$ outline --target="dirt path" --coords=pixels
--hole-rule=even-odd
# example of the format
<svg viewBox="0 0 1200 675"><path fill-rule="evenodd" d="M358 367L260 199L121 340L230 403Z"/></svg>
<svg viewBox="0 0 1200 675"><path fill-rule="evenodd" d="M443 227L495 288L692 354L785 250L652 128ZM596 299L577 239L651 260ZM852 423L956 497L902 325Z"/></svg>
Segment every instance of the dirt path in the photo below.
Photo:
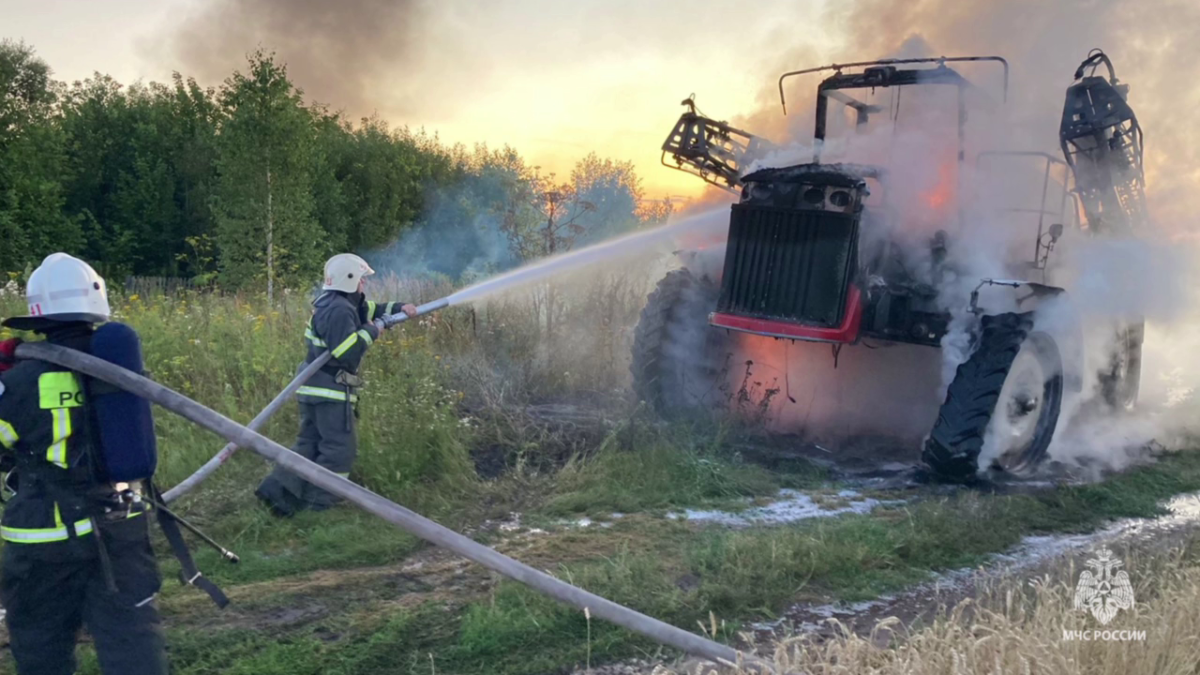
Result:
<svg viewBox="0 0 1200 675"><path fill-rule="evenodd" d="M1045 574L1072 558L1077 559L1101 547L1147 551L1163 550L1200 534L1200 493L1175 497L1167 505L1170 514L1156 518L1123 520L1090 534L1028 537L1014 550L995 556L987 566L954 570L902 592L859 603L815 604L808 603L792 606L777 622L752 624L741 647L772 645L782 638L806 635L820 642L835 635L840 625L863 637L870 636L881 621L895 616L905 628L917 627L932 620L966 599L979 597L988 589L1007 579L1032 579ZM710 665L695 659L686 658L678 661L629 662L593 669L587 673L576 671L573 675L656 675L668 667L676 673L717 673ZM882 647L902 637L887 628L875 632L876 643Z"/></svg>

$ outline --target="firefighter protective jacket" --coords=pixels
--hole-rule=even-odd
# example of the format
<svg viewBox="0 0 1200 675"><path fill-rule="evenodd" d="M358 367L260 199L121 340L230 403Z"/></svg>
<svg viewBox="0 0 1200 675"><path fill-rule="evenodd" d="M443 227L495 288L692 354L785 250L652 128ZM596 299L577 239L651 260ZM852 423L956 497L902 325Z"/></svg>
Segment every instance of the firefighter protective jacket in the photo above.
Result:
<svg viewBox="0 0 1200 675"><path fill-rule="evenodd" d="M91 430L93 423L82 376L58 366L35 360L24 360L0 376L0 446L15 455L17 466L17 494L6 503L0 525L0 537L12 544L38 544L50 547L73 547L86 552L94 551L96 545L86 543L95 528L96 505L111 498L114 492L112 486L101 483L93 463L99 452L93 452ZM53 340L56 344L86 352L90 352L91 326L71 330ZM106 386L94 381L89 385L95 393L95 386Z"/></svg>
<svg viewBox="0 0 1200 675"><path fill-rule="evenodd" d="M348 294L338 291L325 291L314 303L314 311L306 329L305 336L308 349L305 361L297 371L301 370L328 349L332 355L331 360L297 391L298 400L304 403L339 402L356 402L356 388L338 382L338 372L343 371L352 376L356 375L363 356L378 335L378 330L371 322L383 316L398 313L403 302L378 303L366 300L362 294Z"/></svg>

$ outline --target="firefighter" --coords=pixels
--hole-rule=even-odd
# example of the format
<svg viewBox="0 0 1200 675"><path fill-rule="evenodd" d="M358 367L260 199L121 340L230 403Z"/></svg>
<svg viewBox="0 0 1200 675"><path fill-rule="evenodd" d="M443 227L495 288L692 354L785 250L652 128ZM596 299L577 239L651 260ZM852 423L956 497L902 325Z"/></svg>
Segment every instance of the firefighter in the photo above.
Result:
<svg viewBox="0 0 1200 675"><path fill-rule="evenodd" d="M328 349L333 358L297 391L300 413L300 430L292 451L342 476L348 476L357 454L357 403L362 384L357 372L364 354L379 335L379 329L372 321L402 311L410 317L416 314L415 305L397 302L377 303L365 299L363 279L375 273L364 259L352 254L337 254L326 262L322 293L314 302L314 310L305 332L307 356L301 370ZM278 516L290 516L303 509L326 510L337 502L337 497L276 466L254 493Z"/></svg>
<svg viewBox="0 0 1200 675"><path fill-rule="evenodd" d="M16 490L5 506L0 531L4 541L0 571L0 595L18 673L54 675L75 673L75 641L82 625L91 633L103 673L166 674L165 642L155 599L162 583L148 533L148 516L117 494L129 494L129 485L104 483L93 395L103 397L95 382L64 368L37 360L12 361L17 338L0 345L4 370L0 377L0 443L17 468L4 481ZM96 324L109 320L105 281L85 262L60 252L47 257L30 277L26 289L30 315L4 320L3 326L44 335L47 342L88 353Z"/></svg>

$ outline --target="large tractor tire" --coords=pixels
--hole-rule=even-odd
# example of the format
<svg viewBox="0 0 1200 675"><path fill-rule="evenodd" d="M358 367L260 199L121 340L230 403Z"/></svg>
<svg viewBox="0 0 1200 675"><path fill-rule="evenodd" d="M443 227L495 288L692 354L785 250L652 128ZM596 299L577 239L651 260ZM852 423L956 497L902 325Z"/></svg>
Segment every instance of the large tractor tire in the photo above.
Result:
<svg viewBox="0 0 1200 675"><path fill-rule="evenodd" d="M723 379L727 369L728 352L724 332L707 325L708 313L715 309L719 289L712 282L699 278L687 269L678 269L668 273L651 293L635 330L631 367L634 393L665 418L685 413L716 409L729 399Z"/></svg>
<svg viewBox="0 0 1200 675"><path fill-rule="evenodd" d="M1045 457L1056 428L1063 400L1064 380L1061 354L1055 340L1046 333L1033 331L1031 314L1010 314L982 317L977 348L968 360L959 366L923 451L923 460L940 478L956 482L971 482L976 478L985 443L996 443L988 454L994 457L991 466L1017 475L1026 474L1036 468Z"/></svg>
<svg viewBox="0 0 1200 675"><path fill-rule="evenodd" d="M1106 404L1117 410L1132 410L1137 403L1140 387L1142 356L1142 347L1145 332L1144 321L1122 327L1117 334L1116 343L1107 368L1099 373L1100 391Z"/></svg>

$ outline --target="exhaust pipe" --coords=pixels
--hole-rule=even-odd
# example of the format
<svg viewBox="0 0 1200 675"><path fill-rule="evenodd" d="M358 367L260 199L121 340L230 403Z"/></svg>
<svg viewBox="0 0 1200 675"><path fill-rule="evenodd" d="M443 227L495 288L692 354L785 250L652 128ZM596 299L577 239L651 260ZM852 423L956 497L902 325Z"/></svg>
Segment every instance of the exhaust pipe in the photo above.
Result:
<svg viewBox="0 0 1200 675"><path fill-rule="evenodd" d="M232 445L247 448L309 482L348 501L414 535L524 584L559 601L688 654L733 666L752 664L762 672L771 672L770 665L726 646L645 615L569 584L495 551L364 488L293 452L279 444L180 394L140 375L88 354L44 342L22 343L16 350L17 358L42 360L101 380L144 398L226 438Z"/></svg>
<svg viewBox="0 0 1200 675"><path fill-rule="evenodd" d="M296 392L303 385L333 357L329 351L325 351L316 359L302 370L247 426L249 430L258 432L269 420ZM237 448L237 444L230 442L194 473L179 484L164 493L162 497L165 503L170 504L194 489L232 457ZM407 314L400 313L383 317L374 322L376 326L383 330L404 322L409 318ZM451 305L449 298L443 298L418 306L416 316L421 316Z"/></svg>

